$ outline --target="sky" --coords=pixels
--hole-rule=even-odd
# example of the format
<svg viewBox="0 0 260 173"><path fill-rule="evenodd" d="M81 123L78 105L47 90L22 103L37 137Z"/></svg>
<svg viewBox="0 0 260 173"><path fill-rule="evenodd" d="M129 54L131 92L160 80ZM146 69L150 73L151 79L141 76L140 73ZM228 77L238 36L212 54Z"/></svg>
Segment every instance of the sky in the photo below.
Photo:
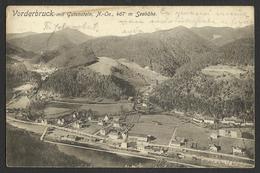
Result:
<svg viewBox="0 0 260 173"><path fill-rule="evenodd" d="M231 27L236 28L254 24L254 8L249 6L144 6L84 6L8 6L7 10L6 19L7 23L6 28L7 33L12 33L35 32L40 33L57 31L67 27L76 29L88 35L95 36L104 36L111 35L122 36L140 33L148 33L160 30L170 29L181 25L189 28L194 27L212 26L217 27ZM44 14L53 16L39 16ZM34 16L29 16L30 14Z"/></svg>

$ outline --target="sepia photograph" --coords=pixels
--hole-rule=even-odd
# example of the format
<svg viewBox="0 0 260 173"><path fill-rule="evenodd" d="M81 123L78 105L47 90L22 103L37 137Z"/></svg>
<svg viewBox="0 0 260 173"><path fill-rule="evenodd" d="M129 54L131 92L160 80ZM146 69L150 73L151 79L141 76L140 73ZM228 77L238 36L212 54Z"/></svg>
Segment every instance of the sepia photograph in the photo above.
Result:
<svg viewBox="0 0 260 173"><path fill-rule="evenodd" d="M93 168L255 168L255 26L253 6L82 6L35 6L17 6L11 5L6 8L6 141L6 167Z"/></svg>

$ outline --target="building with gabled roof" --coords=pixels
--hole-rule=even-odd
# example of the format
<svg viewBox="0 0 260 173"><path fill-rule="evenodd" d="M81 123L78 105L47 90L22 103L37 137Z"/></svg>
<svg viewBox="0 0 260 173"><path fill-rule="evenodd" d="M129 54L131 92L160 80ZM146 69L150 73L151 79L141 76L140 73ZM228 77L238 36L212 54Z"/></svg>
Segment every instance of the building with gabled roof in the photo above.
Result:
<svg viewBox="0 0 260 173"><path fill-rule="evenodd" d="M117 132L113 131L108 134L109 138L110 138L114 140L119 139L119 133Z"/></svg>
<svg viewBox="0 0 260 173"><path fill-rule="evenodd" d="M215 144L211 144L209 147L209 150L215 152L217 152L221 150L221 147Z"/></svg>

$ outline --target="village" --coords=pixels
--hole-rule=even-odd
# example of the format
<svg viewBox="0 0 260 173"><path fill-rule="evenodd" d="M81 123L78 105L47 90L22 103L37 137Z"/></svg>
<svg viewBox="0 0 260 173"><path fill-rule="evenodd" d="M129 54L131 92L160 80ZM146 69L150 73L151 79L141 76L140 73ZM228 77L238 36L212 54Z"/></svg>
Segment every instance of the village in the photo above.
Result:
<svg viewBox="0 0 260 173"><path fill-rule="evenodd" d="M137 153L143 155L159 156L166 157L170 159L175 159L190 163L201 161L218 164L221 164L241 166L250 165L254 163L254 159L249 156L245 146L250 146L254 147L254 137L247 136L243 135L248 133L242 129L249 129L253 126L253 122L244 122L236 117L226 118L220 121L211 118L194 116L195 117L183 116L181 112L175 112L168 115L145 115L135 112L130 112L117 116L109 114L102 116L97 116L90 110L75 110L53 118L44 118L40 117L32 122L27 116L25 112L21 113L18 109L7 109L8 116L15 120L28 121L42 126L47 127L41 136L41 140L46 140L55 141L77 145L89 145L106 149L111 150ZM197 133L191 133L189 128L198 129ZM216 129L216 124L221 128Z"/></svg>
<svg viewBox="0 0 260 173"><path fill-rule="evenodd" d="M38 100L46 100L48 97L48 103L44 111L44 115L32 118L26 108L17 108L17 102L12 103L6 107L7 119L11 119L14 122L30 123L45 127L41 132L41 140L71 144L75 146L89 146L101 148L108 151L130 153L136 155L165 158L171 161L179 161L183 163L199 165L204 164L207 166L215 165L216 167L220 165L226 167L252 167L254 163L254 148L255 144L254 135L254 122L243 120L237 117L225 117L221 119L195 113L185 113L177 110L173 110L169 112L151 113L153 109L153 105L149 102L149 96L153 88L152 86L148 86L137 98L130 97L124 102L120 103L104 103L88 102L84 103L76 99L56 100L47 93L40 93ZM17 92L17 99L23 95L27 96L34 93L32 86L27 93ZM112 104L114 108L114 112L107 111Z"/></svg>

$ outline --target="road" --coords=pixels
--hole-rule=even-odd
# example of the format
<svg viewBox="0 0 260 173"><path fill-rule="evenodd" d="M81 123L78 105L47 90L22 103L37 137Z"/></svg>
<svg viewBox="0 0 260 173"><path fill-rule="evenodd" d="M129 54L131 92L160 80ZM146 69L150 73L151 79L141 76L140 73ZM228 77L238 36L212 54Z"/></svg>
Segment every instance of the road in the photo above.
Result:
<svg viewBox="0 0 260 173"><path fill-rule="evenodd" d="M40 138L41 142L43 140L48 130L48 128L47 126L44 130L44 131Z"/></svg>
<svg viewBox="0 0 260 173"><path fill-rule="evenodd" d="M84 105L97 104L101 104L99 105L106 104L112 104L110 105L115 104L117 103L113 103L105 102L107 103L101 102L90 102L86 103L80 102L73 102L67 101L55 100L51 100L48 102L53 103L64 103L62 104L66 103L64 104L78 105Z"/></svg>
<svg viewBox="0 0 260 173"><path fill-rule="evenodd" d="M156 160L164 158L165 159L169 159L169 158L161 156L152 156L154 157L145 156L129 153L117 151L106 150L93 148L89 147L78 146L76 145L68 144L57 142L50 141L46 140L44 140L44 142L60 145L72 147L84 149L97 151L110 153L115 154L127 156L142 158L151 160L155 160L156 162ZM196 165L185 163L169 160L166 160L167 162L175 164L187 166L197 168L207 168L205 167Z"/></svg>
<svg viewBox="0 0 260 173"><path fill-rule="evenodd" d="M172 140L173 140L178 127L176 126L174 129L172 136L169 142L168 147L170 147Z"/></svg>

